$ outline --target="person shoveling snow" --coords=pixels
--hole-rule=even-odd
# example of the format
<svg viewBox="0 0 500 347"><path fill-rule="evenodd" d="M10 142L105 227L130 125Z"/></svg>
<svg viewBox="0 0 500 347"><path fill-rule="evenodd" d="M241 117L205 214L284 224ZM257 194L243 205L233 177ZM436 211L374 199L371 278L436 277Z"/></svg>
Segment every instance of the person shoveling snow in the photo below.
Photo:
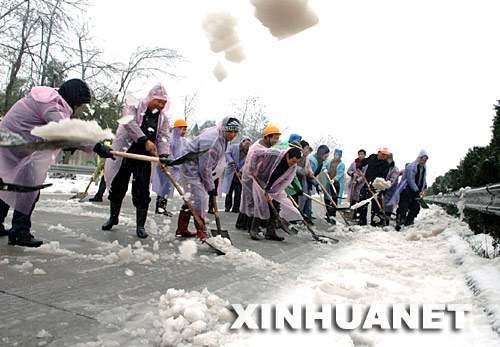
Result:
<svg viewBox="0 0 500 347"><path fill-rule="evenodd" d="M27 96L15 103L5 116L0 123L0 129L3 134L16 134L6 137L12 140L12 144L20 144L22 139L23 144L43 144L49 142L31 132L37 127L41 127L51 122L56 123L70 118L76 109L85 104L91 103L91 91L84 81L74 78L62 84L58 90L48 87L34 87ZM41 186L45 181L49 167L54 161L62 146L55 150L39 151L31 152L23 149L0 146L0 177L6 181L15 185L26 186ZM44 243L34 238L30 232L31 224L31 216L39 196L39 190L30 192L0 191L0 235L7 235L3 223L10 207L14 208L12 227L9 232L9 244L31 247L38 247ZM112 157L109 152L109 148L99 143L95 145L95 139L91 139L90 144L77 147L88 152L93 150L103 157Z"/></svg>

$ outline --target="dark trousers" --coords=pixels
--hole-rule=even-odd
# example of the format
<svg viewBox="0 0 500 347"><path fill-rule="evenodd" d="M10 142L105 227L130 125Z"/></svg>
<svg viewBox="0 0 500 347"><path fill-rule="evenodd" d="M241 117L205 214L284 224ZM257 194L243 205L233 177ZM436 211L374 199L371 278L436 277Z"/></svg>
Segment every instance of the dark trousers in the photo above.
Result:
<svg viewBox="0 0 500 347"><path fill-rule="evenodd" d="M151 200L149 186L150 186L151 168L151 163L125 158L117 174L112 181L108 198L111 202L121 204L126 194L131 175L133 176L132 185L132 201L134 206L138 209L147 209Z"/></svg>
<svg viewBox="0 0 500 347"><path fill-rule="evenodd" d="M420 196L418 192L413 192L408 185L401 193L398 207L397 212L399 218L404 225L411 225L418 214L420 210L420 206L416 199Z"/></svg>
<svg viewBox="0 0 500 347"><path fill-rule="evenodd" d="M28 215L23 214L15 209L12 218L12 227L8 233L12 236L17 236L26 235L30 233L31 225L31 216L37 202L38 202L40 194L38 194L30 210ZM10 206L6 204L3 200L0 200L0 223L2 225L8 213Z"/></svg>
<svg viewBox="0 0 500 347"><path fill-rule="evenodd" d="M367 204L357 209L359 215L360 225L367 225L367 218L368 204ZM382 215L382 212L379 207L376 201L372 200L371 202L371 222L374 223L374 217ZM367 199L373 196L366 185L360 190L360 196L359 200L362 201ZM377 197L380 204L380 197Z"/></svg>
<svg viewBox="0 0 500 347"><path fill-rule="evenodd" d="M226 195L225 202L225 209L228 210L232 208L230 207L233 207L233 211L239 211L241 197L242 187L238 180L233 180L229 191ZM234 194L234 205L233 202L233 192Z"/></svg>
<svg viewBox="0 0 500 347"><path fill-rule="evenodd" d="M105 192L106 188L106 184L105 180L104 175L103 175L100 181L99 185L98 190L94 197L98 197L102 199L103 196Z"/></svg>

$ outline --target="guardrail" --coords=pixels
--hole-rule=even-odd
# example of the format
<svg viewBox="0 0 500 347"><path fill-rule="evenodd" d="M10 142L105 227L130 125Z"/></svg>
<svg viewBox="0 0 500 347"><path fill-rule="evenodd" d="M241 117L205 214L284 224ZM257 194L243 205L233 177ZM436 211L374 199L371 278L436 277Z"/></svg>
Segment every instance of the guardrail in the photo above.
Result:
<svg viewBox="0 0 500 347"><path fill-rule="evenodd" d="M427 202L450 205L454 205L458 208L462 207L466 209L474 210L489 214L500 215L500 184L495 184L484 187L464 190L440 195L427 196L423 199ZM460 207L458 203L463 203Z"/></svg>
<svg viewBox="0 0 500 347"><path fill-rule="evenodd" d="M92 175L96 168L97 167L89 166L80 166L64 164L54 164L50 166L49 171L50 172L70 173L75 174L81 174Z"/></svg>

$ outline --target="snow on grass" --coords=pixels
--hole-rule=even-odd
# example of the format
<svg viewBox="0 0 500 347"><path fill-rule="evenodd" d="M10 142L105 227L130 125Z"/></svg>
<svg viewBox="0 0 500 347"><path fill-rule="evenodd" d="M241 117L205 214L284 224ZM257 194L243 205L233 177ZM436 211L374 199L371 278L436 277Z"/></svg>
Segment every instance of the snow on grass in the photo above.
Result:
<svg viewBox="0 0 500 347"><path fill-rule="evenodd" d="M160 297L158 308L161 319L154 322L154 326L159 329L159 335L162 346L177 346L181 345L198 346L219 346L232 339L227 330L227 324L233 320L233 315L228 308L230 304L226 301L211 293L205 288L201 293L196 291L187 292L170 288L165 294Z"/></svg>

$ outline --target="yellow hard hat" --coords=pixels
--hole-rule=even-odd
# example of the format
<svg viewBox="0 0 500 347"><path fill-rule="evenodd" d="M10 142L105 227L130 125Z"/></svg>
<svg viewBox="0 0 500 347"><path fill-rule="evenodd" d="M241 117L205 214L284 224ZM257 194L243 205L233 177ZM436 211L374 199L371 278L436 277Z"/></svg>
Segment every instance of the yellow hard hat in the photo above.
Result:
<svg viewBox="0 0 500 347"><path fill-rule="evenodd" d="M187 123L182 119L179 119L174 122L174 128L181 127L187 127Z"/></svg>
<svg viewBox="0 0 500 347"><path fill-rule="evenodd" d="M266 127L264 131L264 137L266 137L273 134L277 134L281 136L282 135L279 130L278 127L271 125L267 127Z"/></svg>

